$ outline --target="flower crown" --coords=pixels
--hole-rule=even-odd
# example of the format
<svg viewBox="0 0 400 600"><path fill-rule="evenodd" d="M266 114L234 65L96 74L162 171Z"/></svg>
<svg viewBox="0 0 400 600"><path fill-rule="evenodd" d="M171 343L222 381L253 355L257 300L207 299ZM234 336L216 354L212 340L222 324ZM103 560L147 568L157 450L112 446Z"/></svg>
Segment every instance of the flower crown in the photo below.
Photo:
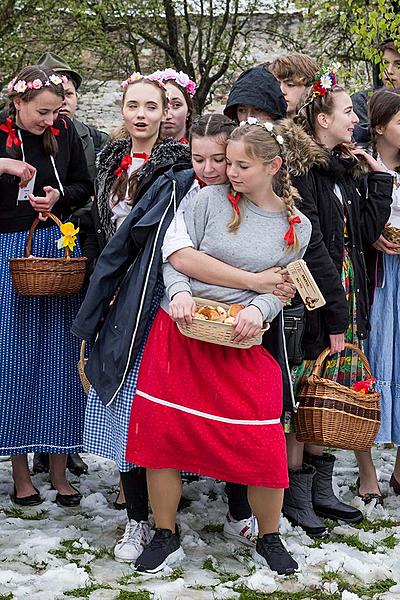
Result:
<svg viewBox="0 0 400 600"><path fill-rule="evenodd" d="M14 91L21 94L25 93L28 90L38 90L44 87L48 86L53 85L57 86L68 81L67 77L63 75L52 74L46 81L42 81L40 78L37 78L32 81L18 80L18 82L16 77L8 84L7 89L9 93Z"/></svg>
<svg viewBox="0 0 400 600"><path fill-rule="evenodd" d="M322 97L326 95L337 83L337 76L332 67L328 66L330 67L325 67L320 70L313 81L312 86L308 94L308 98L306 102L299 110L299 112L304 108L310 104L318 97Z"/></svg>
<svg viewBox="0 0 400 600"><path fill-rule="evenodd" d="M158 84L160 88L166 91L166 87L162 80L161 81L155 73L151 74L147 76L142 74L139 72L133 72L128 78L121 83L122 90L126 90L129 85L135 82L139 81L143 79L153 81Z"/></svg>
<svg viewBox="0 0 400 600"><path fill-rule="evenodd" d="M196 92L196 83L192 80L191 80L187 74L181 71L179 72L171 68L168 68L162 71L158 70L151 75L158 80L164 82L170 80L174 81L182 88L187 92L190 97L194 96Z"/></svg>
<svg viewBox="0 0 400 600"><path fill-rule="evenodd" d="M275 132L274 124L270 122L261 122L254 117L248 117L248 119L240 122L240 127L247 125L256 125L266 130L275 140L283 151L284 147L284 138L279 134Z"/></svg>

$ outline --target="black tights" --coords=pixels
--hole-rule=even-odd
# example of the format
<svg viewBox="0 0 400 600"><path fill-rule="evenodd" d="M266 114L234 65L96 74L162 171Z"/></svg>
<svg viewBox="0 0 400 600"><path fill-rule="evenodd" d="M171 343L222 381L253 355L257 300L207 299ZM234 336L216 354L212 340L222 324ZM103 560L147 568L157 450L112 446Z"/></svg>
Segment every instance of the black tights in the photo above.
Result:
<svg viewBox="0 0 400 600"><path fill-rule="evenodd" d="M148 504L148 496L146 474L146 469L142 468L135 468L127 472L120 472L127 508L128 519L138 521L147 521L149 513ZM247 486L228 482L225 487L228 501L229 512L233 519L240 520L251 517L252 512L247 499Z"/></svg>

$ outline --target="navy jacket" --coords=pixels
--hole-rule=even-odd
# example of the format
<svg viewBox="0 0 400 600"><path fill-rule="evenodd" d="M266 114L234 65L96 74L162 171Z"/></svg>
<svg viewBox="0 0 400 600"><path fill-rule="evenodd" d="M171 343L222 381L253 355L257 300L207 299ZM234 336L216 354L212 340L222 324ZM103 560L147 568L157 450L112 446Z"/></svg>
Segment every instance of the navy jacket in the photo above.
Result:
<svg viewBox="0 0 400 600"><path fill-rule="evenodd" d="M78 337L95 342L85 370L88 378L103 402L108 405L113 402L134 362L142 342L148 319L155 287L160 273L161 261L161 249L165 233L179 204L190 188L194 178L194 170L175 166L159 178L142 197L104 249L98 260L84 301L72 326L72 332Z"/></svg>

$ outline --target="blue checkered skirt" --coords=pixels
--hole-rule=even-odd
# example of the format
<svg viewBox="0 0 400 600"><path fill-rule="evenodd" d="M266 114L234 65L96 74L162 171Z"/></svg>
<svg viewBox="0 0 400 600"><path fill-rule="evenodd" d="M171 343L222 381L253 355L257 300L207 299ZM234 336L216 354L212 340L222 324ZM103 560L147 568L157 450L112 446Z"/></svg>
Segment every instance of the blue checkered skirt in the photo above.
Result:
<svg viewBox="0 0 400 600"><path fill-rule="evenodd" d="M85 418L84 435L84 450L91 453L110 459L116 462L119 471L124 472L128 471L135 466L125 460L125 456L130 416L132 404L136 391L139 370L147 338L159 307L165 290L161 279L156 287L152 302L149 319L141 346L135 361L121 389L112 404L107 407L103 404L93 387L90 388Z"/></svg>
<svg viewBox="0 0 400 600"><path fill-rule="evenodd" d="M0 388L0 455L16 455L31 452L46 452L58 454L78 452L82 450L83 424L86 399L76 370L79 357L79 341L69 331L82 299L81 294L58 297L23 297L16 294L11 279L9 259L24 256L27 237L27 231L0 234L0 363L1 367ZM57 249L56 241L61 235L57 226L37 230L33 236L32 254L41 257L63 257L63 251ZM81 255L78 245L73 256Z"/></svg>

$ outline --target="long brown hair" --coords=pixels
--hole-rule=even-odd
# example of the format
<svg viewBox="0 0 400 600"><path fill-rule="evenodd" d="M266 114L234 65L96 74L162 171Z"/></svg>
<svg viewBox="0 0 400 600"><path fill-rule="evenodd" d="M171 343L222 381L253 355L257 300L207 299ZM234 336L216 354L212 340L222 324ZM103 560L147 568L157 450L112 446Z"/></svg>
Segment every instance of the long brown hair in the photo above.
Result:
<svg viewBox="0 0 400 600"><path fill-rule="evenodd" d="M285 204L287 217L289 224L295 213L295 200L299 197L297 192L292 185L285 154L283 148L275 138L283 133L277 124L274 124L274 135L271 134L263 125L246 124L236 128L231 134L229 139L235 141L241 140L244 144L246 153L250 158L261 161L266 164L272 161L275 157L280 156L282 160L282 165L278 172L274 177L273 182L273 188L275 192ZM231 221L228 225L229 232L237 230L241 223L240 210L238 214L234 209ZM294 248L298 249L298 241L295 233L295 239Z"/></svg>
<svg viewBox="0 0 400 600"><path fill-rule="evenodd" d="M114 206L127 197L128 204L133 205L135 200L138 184L138 179L142 166L136 170L128 177L127 171L123 171L120 177L117 177L112 186L112 195ZM153 86L159 91L163 110L167 109L168 101L165 89L156 81L144 77L142 78L130 83L124 90L121 101L121 108L123 108L127 91L130 87L139 83L144 83ZM132 148L132 143L130 135L124 126L119 127L119 134L114 134L114 139L125 139L129 140L127 152L130 152ZM153 147L162 141L158 133L158 137Z"/></svg>
<svg viewBox="0 0 400 600"><path fill-rule="evenodd" d="M24 68L14 77L13 82L24 81L28 84L38 79L44 84L40 89L28 88L23 92L17 92L12 85L8 95L8 99L6 107L6 114L15 124L17 113L14 103L14 99L18 97L25 103L28 103L46 90L49 91L62 99L65 97L64 90L62 83L58 84L51 83L48 86L49 78L53 75L59 76L51 69L45 68L41 68L37 65L32 65ZM58 151L58 144L56 138L49 127L44 131L43 138L43 144L46 152L51 155L55 156ZM21 148L14 145L10 148L6 148L6 152L13 158L22 159L22 153Z"/></svg>
<svg viewBox="0 0 400 600"><path fill-rule="evenodd" d="M376 145L379 134L377 132L377 128L386 126L396 114L400 112L400 88L392 89L383 88L378 90L371 96L368 107L369 121L369 126L371 133L372 144L374 156L377 154Z"/></svg>

